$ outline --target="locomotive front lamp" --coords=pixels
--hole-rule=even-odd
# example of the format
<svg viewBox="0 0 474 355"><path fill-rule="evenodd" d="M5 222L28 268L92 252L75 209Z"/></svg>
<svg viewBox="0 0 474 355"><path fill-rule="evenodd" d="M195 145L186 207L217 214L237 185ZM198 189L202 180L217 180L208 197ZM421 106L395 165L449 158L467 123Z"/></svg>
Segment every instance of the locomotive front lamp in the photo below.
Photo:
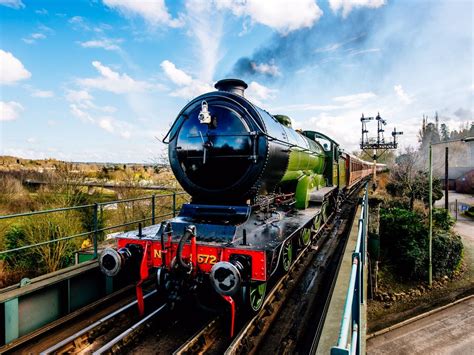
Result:
<svg viewBox="0 0 474 355"><path fill-rule="evenodd" d="M198 116L199 120L201 124L211 124L212 120L211 114L210 113L208 109L208 105L206 101L203 100L201 104L201 110Z"/></svg>

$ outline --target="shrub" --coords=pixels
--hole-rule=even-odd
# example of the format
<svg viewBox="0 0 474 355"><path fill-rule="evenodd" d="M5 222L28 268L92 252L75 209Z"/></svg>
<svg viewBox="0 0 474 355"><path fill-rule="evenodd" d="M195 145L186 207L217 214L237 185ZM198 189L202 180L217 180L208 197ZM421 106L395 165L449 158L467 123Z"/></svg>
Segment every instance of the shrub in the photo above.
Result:
<svg viewBox="0 0 474 355"><path fill-rule="evenodd" d="M5 250L13 249L24 246L40 243L54 239L58 239L77 234L83 230L77 214L73 210L63 214L53 213L48 215L24 217L18 224L10 226L5 233ZM5 254L2 257L8 270L16 272L27 272L29 277L34 276L39 273L56 271L73 263L74 252L79 249L83 239L78 238L74 238L57 242L48 243L33 247Z"/></svg>
<svg viewBox="0 0 474 355"><path fill-rule="evenodd" d="M458 268L462 260L463 246L460 236L453 234L446 233L442 234L438 234L434 236L432 241L433 253L432 257L433 265L433 274L435 277L439 277L450 274Z"/></svg>
<svg viewBox="0 0 474 355"><path fill-rule="evenodd" d="M399 197L401 198L393 198L389 199L384 203L384 207L388 209L391 208L405 209L409 209L410 207L410 201L408 198L404 197Z"/></svg>
<svg viewBox="0 0 474 355"><path fill-rule="evenodd" d="M380 231L381 249L383 258L393 265L400 279L426 279L428 270L429 257L428 252L428 228L422 214L408 210L397 208L381 209L380 222ZM449 215L444 210L440 210L432 214L435 228L432 243L433 276L441 276L450 274L457 269L462 258L463 245L459 236L448 232L453 222Z"/></svg>
<svg viewBox="0 0 474 355"><path fill-rule="evenodd" d="M467 216L472 217L474 218L474 207L471 206L465 213Z"/></svg>
<svg viewBox="0 0 474 355"><path fill-rule="evenodd" d="M34 251L31 249L23 249L25 250L16 251L5 254L2 254L1 259L5 260L5 265L8 270L24 271L37 269L38 265L37 258L34 257ZM6 232L4 236L5 251L28 245L28 237L24 229L21 225L12 225Z"/></svg>
<svg viewBox="0 0 474 355"><path fill-rule="evenodd" d="M416 278L422 275L427 252L426 244L427 230L426 226L422 223L422 217L415 212L408 210L396 208L390 209L381 209L380 226L381 248L386 258L390 260L394 265L402 278Z"/></svg>
<svg viewBox="0 0 474 355"><path fill-rule="evenodd" d="M61 213L55 213L39 218L30 217L25 219L25 223L23 227L26 235L28 244L33 244L66 237L78 234L82 231L82 226L78 215L76 211L69 211L63 214ZM32 248L41 268L45 272L51 272L56 271L73 263L74 252L79 249L83 239L78 238L74 238L57 242L48 243Z"/></svg>
<svg viewBox="0 0 474 355"><path fill-rule="evenodd" d="M432 217L433 215L433 226L438 229L442 231L449 231L451 227L455 224L455 220L454 219L446 209L439 208L435 208L434 207Z"/></svg>

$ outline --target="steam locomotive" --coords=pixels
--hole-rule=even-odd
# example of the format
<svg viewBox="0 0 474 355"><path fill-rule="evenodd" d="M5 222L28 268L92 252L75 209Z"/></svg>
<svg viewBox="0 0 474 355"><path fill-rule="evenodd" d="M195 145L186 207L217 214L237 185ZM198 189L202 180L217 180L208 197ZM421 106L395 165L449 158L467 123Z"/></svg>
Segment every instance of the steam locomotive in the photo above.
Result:
<svg viewBox="0 0 474 355"><path fill-rule="evenodd" d="M107 248L100 254L99 263L102 271L109 276L116 276L120 271L136 273L139 308L143 313L141 283L152 274L159 290L172 305L190 296L198 296L204 301L214 297L225 300L230 306L233 326L236 310L255 312L263 306L269 280L288 271L299 252L311 243L345 194L370 175L372 165L342 151L334 140L320 132L294 130L287 116L273 115L251 103L243 94L248 85L242 80L226 79L215 83L216 91L196 97L182 109L164 140L169 146L169 160L174 175L183 188L191 197L191 203L183 205L178 216L146 229L146 233L125 233L117 237L117 248Z"/></svg>

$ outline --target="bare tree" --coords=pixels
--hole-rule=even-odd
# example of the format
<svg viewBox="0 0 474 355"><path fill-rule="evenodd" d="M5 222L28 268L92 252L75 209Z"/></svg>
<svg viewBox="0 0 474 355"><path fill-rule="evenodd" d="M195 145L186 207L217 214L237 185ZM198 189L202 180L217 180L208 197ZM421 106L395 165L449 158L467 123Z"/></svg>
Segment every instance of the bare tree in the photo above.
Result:
<svg viewBox="0 0 474 355"><path fill-rule="evenodd" d="M413 147L408 147L403 154L397 157L395 166L391 169L389 181L386 186L387 192L396 197L407 198L410 210L413 210L415 199L423 201L426 206L428 202L429 182L426 166L426 160L420 152L417 152ZM433 181L433 201L439 200L442 196L441 183L436 177Z"/></svg>

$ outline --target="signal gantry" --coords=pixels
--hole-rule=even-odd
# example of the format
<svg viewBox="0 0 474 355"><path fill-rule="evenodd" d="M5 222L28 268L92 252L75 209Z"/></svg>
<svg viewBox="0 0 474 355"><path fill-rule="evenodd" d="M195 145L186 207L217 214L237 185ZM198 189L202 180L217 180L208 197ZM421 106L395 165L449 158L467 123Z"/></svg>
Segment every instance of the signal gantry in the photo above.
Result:
<svg viewBox="0 0 474 355"><path fill-rule="evenodd" d="M373 177L374 185L376 182L376 165L377 161L387 150L392 149L397 149L398 147L397 136L403 134L403 132L397 131L395 127L391 134L392 135L392 139L386 142L384 137L385 127L387 123L386 120L381 117L379 112L376 117L365 117L363 113L361 117L362 131L361 129L362 136L361 140L360 147L367 155L372 156L374 164L373 165ZM373 137L369 138L367 126L367 122L374 120L374 118L377 122L377 138Z"/></svg>

